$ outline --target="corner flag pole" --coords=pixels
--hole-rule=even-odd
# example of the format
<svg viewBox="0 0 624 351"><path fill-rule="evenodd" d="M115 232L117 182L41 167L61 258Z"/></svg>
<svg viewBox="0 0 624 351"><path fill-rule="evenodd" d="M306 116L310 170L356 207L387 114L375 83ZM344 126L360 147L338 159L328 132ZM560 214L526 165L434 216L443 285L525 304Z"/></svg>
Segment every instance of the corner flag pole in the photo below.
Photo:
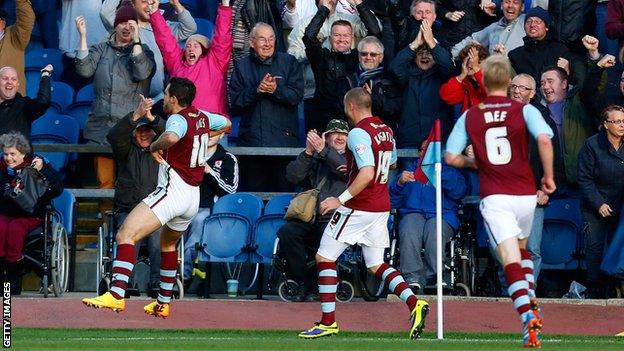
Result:
<svg viewBox="0 0 624 351"><path fill-rule="evenodd" d="M443 293L442 278L443 274L442 259L442 198L441 194L442 188L441 182L442 176L441 174L442 166L439 158L435 164L436 192L436 242L437 270L437 338L440 340L444 338L443 331ZM440 143L437 143L436 147L441 148ZM441 155L441 151L438 149L438 155Z"/></svg>

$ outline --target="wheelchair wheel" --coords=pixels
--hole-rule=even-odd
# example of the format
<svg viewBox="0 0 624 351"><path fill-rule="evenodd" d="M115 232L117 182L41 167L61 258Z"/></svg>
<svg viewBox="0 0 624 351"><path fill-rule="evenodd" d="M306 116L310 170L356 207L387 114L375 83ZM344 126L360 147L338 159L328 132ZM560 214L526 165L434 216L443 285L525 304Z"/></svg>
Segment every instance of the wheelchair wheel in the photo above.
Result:
<svg viewBox="0 0 624 351"><path fill-rule="evenodd" d="M54 295L57 297L63 294L67 290L69 279L69 247L67 233L64 227L59 223L53 223L52 250L50 257L51 261L50 267L50 271ZM44 291L48 288L44 285Z"/></svg>
<svg viewBox="0 0 624 351"><path fill-rule="evenodd" d="M353 284L352 285L349 281L343 280L341 280L338 282L336 294L336 299L341 302L350 302L353 298L355 294L355 290Z"/></svg>
<svg viewBox="0 0 624 351"><path fill-rule="evenodd" d="M48 296L48 290L49 282L48 277L47 275L43 275L42 278L42 289L44 297L45 298L49 297Z"/></svg>
<svg viewBox="0 0 624 351"><path fill-rule="evenodd" d="M470 290L468 286L462 283L456 283L454 289L453 294L457 296L471 296Z"/></svg>
<svg viewBox="0 0 624 351"><path fill-rule="evenodd" d="M97 290L97 294L100 295L101 295L109 291L110 285L111 282L109 277L107 276L106 276L101 279L100 279Z"/></svg>
<svg viewBox="0 0 624 351"><path fill-rule="evenodd" d="M184 297L184 287L183 283L180 279L176 277L175 287L174 288L173 295L178 299L183 299Z"/></svg>
<svg viewBox="0 0 624 351"><path fill-rule="evenodd" d="M278 294L283 301L289 302L293 300L293 298L297 293L299 284L294 281L294 280L289 279L285 281L282 281L278 286Z"/></svg>
<svg viewBox="0 0 624 351"><path fill-rule="evenodd" d="M96 266L96 285L99 293L99 286L102 279L105 273L104 261L105 247L105 236L108 232L108 226L105 221L102 226L98 228L98 252Z"/></svg>
<svg viewBox="0 0 624 351"><path fill-rule="evenodd" d="M362 298L366 301L374 302L379 300L379 296L383 293L384 282L368 272L363 256L361 252L361 248L359 248L359 254L357 260L357 273L359 281L358 281Z"/></svg>

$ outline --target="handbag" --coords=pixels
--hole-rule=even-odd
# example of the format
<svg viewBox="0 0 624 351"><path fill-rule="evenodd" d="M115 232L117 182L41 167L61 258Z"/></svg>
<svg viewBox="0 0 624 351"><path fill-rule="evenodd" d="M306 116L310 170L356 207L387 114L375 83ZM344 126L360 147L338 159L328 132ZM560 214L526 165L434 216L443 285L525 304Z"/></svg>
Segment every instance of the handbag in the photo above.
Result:
<svg viewBox="0 0 624 351"><path fill-rule="evenodd" d="M28 214L34 214L39 201L49 188L50 184L44 175L32 167L24 167L21 171L15 178L7 192L5 193L5 197Z"/></svg>
<svg viewBox="0 0 624 351"><path fill-rule="evenodd" d="M284 219L289 220L298 220L307 223L315 221L318 198L320 190L328 178L325 175L321 180L316 188L298 193L290 202L285 215L284 214Z"/></svg>

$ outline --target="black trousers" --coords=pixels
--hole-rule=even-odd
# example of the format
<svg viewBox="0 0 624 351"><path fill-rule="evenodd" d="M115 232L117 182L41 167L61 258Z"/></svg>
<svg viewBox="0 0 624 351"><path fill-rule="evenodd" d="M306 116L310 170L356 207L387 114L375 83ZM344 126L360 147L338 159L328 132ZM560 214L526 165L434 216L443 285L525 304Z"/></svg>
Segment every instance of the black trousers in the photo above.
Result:
<svg viewBox="0 0 624 351"><path fill-rule="evenodd" d="M619 214L614 215L606 218L601 217L596 210L591 210L584 208L582 212L585 220L587 221L589 229L585 238L585 249L587 268L587 278L590 288L604 289L606 283L604 274L601 272L600 267L606 246L611 239L617 227L619 219Z"/></svg>
<svg viewBox="0 0 624 351"><path fill-rule="evenodd" d="M292 192L294 189L294 185L286 180L285 174L286 172L286 167L293 158L269 156L239 156L238 160L240 172L240 176L239 191L250 192Z"/></svg>
<svg viewBox="0 0 624 351"><path fill-rule="evenodd" d="M304 284L306 292L314 291L317 287L317 279L316 265L307 268L307 263L311 260L313 261L320 244L321 237L328 222L316 222L312 224L298 221L287 221L286 224L279 229L277 234L280 240L280 253L286 260L287 276L300 284Z"/></svg>

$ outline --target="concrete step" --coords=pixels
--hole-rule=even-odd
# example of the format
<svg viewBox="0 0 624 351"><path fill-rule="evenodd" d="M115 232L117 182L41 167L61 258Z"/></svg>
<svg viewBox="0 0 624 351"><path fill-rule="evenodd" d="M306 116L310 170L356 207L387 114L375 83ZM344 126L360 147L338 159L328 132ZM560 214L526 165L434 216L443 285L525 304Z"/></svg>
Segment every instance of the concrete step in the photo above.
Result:
<svg viewBox="0 0 624 351"><path fill-rule="evenodd" d="M96 265L97 259L97 250L80 250L76 252L76 263L74 285L75 291L81 291L96 292L96 285L99 281L97 274L97 269Z"/></svg>

